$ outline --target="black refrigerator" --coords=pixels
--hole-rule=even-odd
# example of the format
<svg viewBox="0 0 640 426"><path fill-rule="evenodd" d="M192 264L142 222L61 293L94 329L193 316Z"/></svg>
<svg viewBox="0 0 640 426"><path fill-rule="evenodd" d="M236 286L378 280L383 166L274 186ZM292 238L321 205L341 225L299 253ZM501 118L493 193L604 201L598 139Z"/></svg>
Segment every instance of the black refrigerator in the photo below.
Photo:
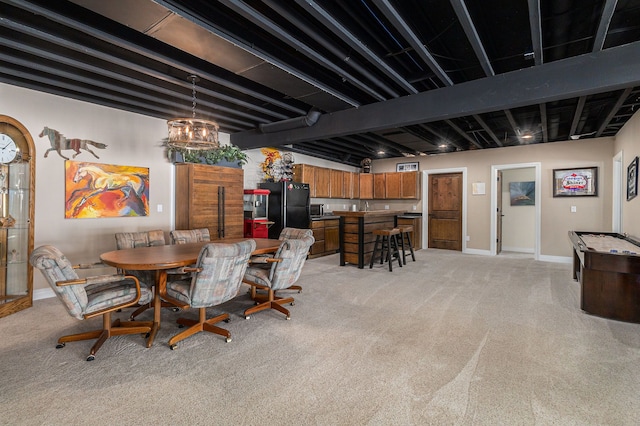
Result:
<svg viewBox="0 0 640 426"><path fill-rule="evenodd" d="M308 183L302 183L287 181L285 182L268 182L259 184L259 189L266 189L271 190L268 199L268 220L274 222L270 227L268 233L269 238L277 240L283 228L288 227L307 229L310 227L310 192Z"/></svg>

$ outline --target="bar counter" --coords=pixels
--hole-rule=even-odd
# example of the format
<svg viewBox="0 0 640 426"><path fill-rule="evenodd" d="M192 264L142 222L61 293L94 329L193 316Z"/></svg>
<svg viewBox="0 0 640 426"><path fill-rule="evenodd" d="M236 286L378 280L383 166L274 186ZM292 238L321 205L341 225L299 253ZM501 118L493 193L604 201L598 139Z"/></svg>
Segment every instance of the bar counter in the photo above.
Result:
<svg viewBox="0 0 640 426"><path fill-rule="evenodd" d="M394 228L397 224L397 216L405 212L401 210L397 211L393 210L375 210L371 211L333 211L333 214L340 217L340 265L343 266L348 263L355 264L361 269L370 262L375 242L375 237L372 232L378 229L389 229Z"/></svg>

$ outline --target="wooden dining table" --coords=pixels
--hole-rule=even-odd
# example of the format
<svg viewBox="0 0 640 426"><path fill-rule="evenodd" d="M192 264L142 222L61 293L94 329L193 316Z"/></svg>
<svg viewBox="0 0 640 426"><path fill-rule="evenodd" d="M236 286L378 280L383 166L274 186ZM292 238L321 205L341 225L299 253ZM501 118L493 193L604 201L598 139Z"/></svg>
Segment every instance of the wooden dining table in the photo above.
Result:
<svg viewBox="0 0 640 426"><path fill-rule="evenodd" d="M153 324L147 342L147 347L151 347L160 327L161 296L166 291L167 271L171 269L195 264L202 247L209 243L220 243L231 244L247 240L250 238L230 238L216 241L134 248L117 250L106 252L100 255L102 262L108 265L125 270L141 270L156 271L156 281L153 301L154 313ZM282 241L274 239L255 238L256 247L251 255L258 255L276 252Z"/></svg>

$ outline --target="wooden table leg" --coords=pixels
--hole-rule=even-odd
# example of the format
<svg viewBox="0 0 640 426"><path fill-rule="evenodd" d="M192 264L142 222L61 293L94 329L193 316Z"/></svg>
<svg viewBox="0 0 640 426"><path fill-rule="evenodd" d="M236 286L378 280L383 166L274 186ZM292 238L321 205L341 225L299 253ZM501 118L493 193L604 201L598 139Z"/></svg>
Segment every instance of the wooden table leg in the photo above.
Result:
<svg viewBox="0 0 640 426"><path fill-rule="evenodd" d="M166 281L167 277L166 270L158 270L156 273L156 285L154 289L154 315L153 324L147 342L147 348L151 347L155 338L157 332L160 328L161 310L161 303L160 290L166 286Z"/></svg>

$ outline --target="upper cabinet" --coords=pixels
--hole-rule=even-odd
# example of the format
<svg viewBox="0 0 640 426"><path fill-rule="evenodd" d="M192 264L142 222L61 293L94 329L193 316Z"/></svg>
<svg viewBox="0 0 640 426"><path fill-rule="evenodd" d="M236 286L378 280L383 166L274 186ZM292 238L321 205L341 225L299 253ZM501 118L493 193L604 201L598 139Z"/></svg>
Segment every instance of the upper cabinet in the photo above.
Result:
<svg viewBox="0 0 640 426"><path fill-rule="evenodd" d="M316 167L311 165L303 164L295 164L293 167L293 181L303 183L308 183L310 187L310 197L316 197L315 187L316 189L315 180L315 173Z"/></svg>
<svg viewBox="0 0 640 426"><path fill-rule="evenodd" d="M303 164L296 164L293 168L293 178L295 182L310 183L310 196L314 198L357 199L367 200L376 199L420 199L420 193L419 172L415 171L407 172L365 173L351 172Z"/></svg>
<svg viewBox="0 0 640 426"><path fill-rule="evenodd" d="M0 318L32 306L33 269L29 264L29 256L33 248L34 203L35 191L35 164L33 139L25 127L15 119L0 114L0 213Z"/></svg>
<svg viewBox="0 0 640 426"><path fill-rule="evenodd" d="M359 176L360 195L359 198L365 200L373 199L374 193L373 186L374 188L374 179L373 174L367 173L360 173Z"/></svg>
<svg viewBox="0 0 640 426"><path fill-rule="evenodd" d="M341 170L330 169L330 198L339 198L344 199L349 197L345 195L344 172Z"/></svg>

